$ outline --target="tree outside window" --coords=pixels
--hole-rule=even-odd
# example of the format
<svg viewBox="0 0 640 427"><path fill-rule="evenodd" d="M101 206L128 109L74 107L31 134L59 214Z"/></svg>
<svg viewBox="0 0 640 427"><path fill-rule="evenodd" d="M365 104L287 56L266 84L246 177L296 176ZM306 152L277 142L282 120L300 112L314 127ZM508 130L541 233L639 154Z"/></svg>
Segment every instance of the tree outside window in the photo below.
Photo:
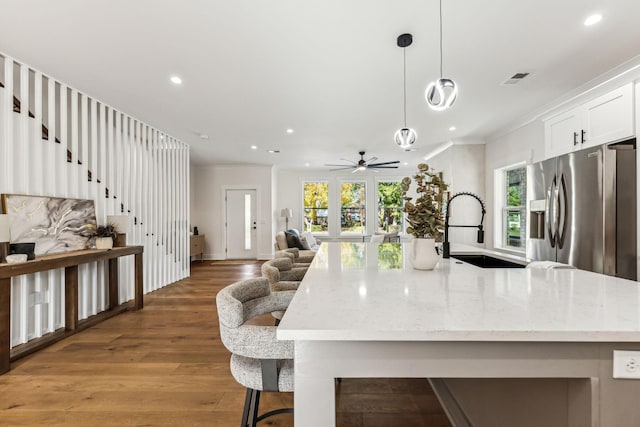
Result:
<svg viewBox="0 0 640 427"><path fill-rule="evenodd" d="M366 182L358 181L353 182L341 182L341 233L358 234L365 234L366 228Z"/></svg>
<svg viewBox="0 0 640 427"><path fill-rule="evenodd" d="M399 182L378 182L377 186L378 208L378 217L377 232L382 232L386 233L403 231L402 200L402 194L401 183Z"/></svg>
<svg viewBox="0 0 640 427"><path fill-rule="evenodd" d="M304 194L304 230L315 233L328 233L328 182L324 181L318 181L314 182L303 182Z"/></svg>

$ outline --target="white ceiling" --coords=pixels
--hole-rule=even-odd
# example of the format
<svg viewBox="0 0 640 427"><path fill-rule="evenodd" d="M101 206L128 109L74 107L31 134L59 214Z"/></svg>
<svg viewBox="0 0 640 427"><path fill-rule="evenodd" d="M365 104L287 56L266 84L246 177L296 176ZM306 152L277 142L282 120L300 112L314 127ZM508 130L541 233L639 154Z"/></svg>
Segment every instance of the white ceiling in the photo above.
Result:
<svg viewBox="0 0 640 427"><path fill-rule="evenodd" d="M1 0L0 50L192 145L192 163L232 163L277 164L284 168L322 167L343 157L357 160L361 148L381 161L400 160L414 164L426 153L448 139L482 139L610 69L640 54L640 0L492 0L482 1L443 0L444 76L455 79L461 91L452 109L441 113L428 109L423 96L427 83L439 77L438 0L181 0L55 0ZM402 49L395 46L398 34L412 32L415 41L407 50L407 124L418 131L417 152L405 153L393 144L393 134L402 124ZM516 72L531 72L529 77L516 86L500 85ZM592 28L582 25L585 18L596 11L605 18ZM185 81L179 88L168 81L173 73ZM281 154L267 154L268 149L279 149ZM290 127L296 130L290 136L284 131Z"/></svg>

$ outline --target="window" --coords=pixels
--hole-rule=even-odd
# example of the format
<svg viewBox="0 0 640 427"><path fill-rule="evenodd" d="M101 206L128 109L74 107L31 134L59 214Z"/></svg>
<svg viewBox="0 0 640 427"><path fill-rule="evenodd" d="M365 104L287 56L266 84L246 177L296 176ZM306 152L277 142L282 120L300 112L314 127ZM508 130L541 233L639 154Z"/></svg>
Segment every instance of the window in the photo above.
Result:
<svg viewBox="0 0 640 427"><path fill-rule="evenodd" d="M394 182L384 181L377 182L377 196L378 204L377 227L376 231L386 233L403 231L402 196L401 183L398 181Z"/></svg>
<svg viewBox="0 0 640 427"><path fill-rule="evenodd" d="M526 167L504 170L504 203L502 211L502 238L504 247L520 250L524 250L526 243L525 239L526 225Z"/></svg>
<svg viewBox="0 0 640 427"><path fill-rule="evenodd" d="M315 233L328 233L328 182L325 181L303 182L304 200L304 230Z"/></svg>
<svg viewBox="0 0 640 427"><path fill-rule="evenodd" d="M366 230L366 182L360 181L355 181L351 182L341 182L340 190L341 210L340 208L341 222L340 232L351 234L365 234Z"/></svg>

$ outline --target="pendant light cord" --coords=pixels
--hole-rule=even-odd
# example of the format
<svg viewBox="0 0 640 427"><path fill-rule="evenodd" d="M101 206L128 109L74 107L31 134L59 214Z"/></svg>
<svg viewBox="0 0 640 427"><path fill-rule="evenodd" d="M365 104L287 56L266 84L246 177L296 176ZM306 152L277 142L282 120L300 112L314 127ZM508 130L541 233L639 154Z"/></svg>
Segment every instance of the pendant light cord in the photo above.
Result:
<svg viewBox="0 0 640 427"><path fill-rule="evenodd" d="M440 30L440 77L442 80L443 74L443 50L442 45L443 47L442 36L443 33L442 28L442 0L440 0L439 5L439 10Z"/></svg>
<svg viewBox="0 0 640 427"><path fill-rule="evenodd" d="M403 92L404 114L404 128L406 128L406 75L406 48L403 48Z"/></svg>

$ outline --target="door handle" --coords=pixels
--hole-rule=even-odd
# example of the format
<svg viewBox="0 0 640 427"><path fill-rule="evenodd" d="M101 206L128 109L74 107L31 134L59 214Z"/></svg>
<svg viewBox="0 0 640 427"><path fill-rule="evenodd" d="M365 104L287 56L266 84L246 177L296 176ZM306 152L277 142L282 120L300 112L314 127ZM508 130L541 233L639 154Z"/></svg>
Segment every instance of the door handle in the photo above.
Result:
<svg viewBox="0 0 640 427"><path fill-rule="evenodd" d="M559 226L557 241L558 239L558 248L562 250L564 243L566 234L568 215L568 202L567 187L564 175L563 173L560 180L560 185L558 191L558 204L559 208L558 213L558 228ZM561 215L562 213L562 222L560 222ZM560 199L562 196L562 200Z"/></svg>
<svg viewBox="0 0 640 427"><path fill-rule="evenodd" d="M577 132L573 132L573 144L575 147L578 143L577 138L578 138L578 134Z"/></svg>
<svg viewBox="0 0 640 427"><path fill-rule="evenodd" d="M547 191L547 201L546 205L547 217L547 226L550 243L551 247L555 247L555 240L556 240L554 219L553 212L553 207L552 203L555 203L555 198L556 176L554 175L553 179Z"/></svg>
<svg viewBox="0 0 640 427"><path fill-rule="evenodd" d="M586 132L585 130L581 130L581 142L583 145L586 141Z"/></svg>

